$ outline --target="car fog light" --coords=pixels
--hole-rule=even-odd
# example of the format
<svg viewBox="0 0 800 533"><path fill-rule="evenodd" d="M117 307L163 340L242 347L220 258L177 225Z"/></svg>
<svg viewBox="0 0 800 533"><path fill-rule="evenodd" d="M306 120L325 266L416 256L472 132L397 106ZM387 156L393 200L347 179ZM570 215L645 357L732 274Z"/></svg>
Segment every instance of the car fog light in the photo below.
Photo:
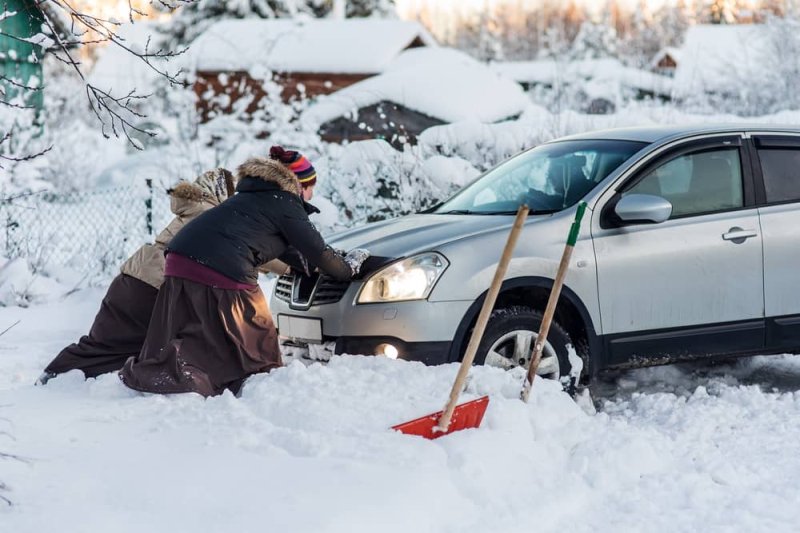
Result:
<svg viewBox="0 0 800 533"><path fill-rule="evenodd" d="M397 359L399 352L395 346L390 344L385 343L377 346L377 353L391 359Z"/></svg>

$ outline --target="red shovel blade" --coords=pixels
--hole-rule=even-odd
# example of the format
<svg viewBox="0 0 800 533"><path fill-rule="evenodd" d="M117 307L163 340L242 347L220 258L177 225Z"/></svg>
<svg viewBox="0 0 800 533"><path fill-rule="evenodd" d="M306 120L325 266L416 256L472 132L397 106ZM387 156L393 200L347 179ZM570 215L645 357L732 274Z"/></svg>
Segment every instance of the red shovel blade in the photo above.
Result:
<svg viewBox="0 0 800 533"><path fill-rule="evenodd" d="M415 435L430 439L434 439L460 430L479 427L489 402L489 396L484 396L466 403L458 405L455 408L447 431L434 431L443 412L441 411L391 427L407 435Z"/></svg>

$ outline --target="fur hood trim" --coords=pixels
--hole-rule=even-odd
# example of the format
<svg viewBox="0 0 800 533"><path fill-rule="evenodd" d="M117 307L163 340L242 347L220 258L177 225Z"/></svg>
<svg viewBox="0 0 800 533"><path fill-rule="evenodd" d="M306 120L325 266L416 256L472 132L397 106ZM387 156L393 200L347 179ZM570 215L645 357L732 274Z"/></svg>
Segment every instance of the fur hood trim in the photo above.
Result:
<svg viewBox="0 0 800 533"><path fill-rule="evenodd" d="M174 198L194 202L201 202L210 200L208 193L204 191L201 187L186 181L181 181L172 188L169 192L170 196Z"/></svg>
<svg viewBox="0 0 800 533"><path fill-rule="evenodd" d="M237 168L238 179L241 180L246 177L251 177L260 179L267 182L275 183L284 191L299 195L300 186L294 173L281 163L270 159L258 157L254 157L249 159Z"/></svg>

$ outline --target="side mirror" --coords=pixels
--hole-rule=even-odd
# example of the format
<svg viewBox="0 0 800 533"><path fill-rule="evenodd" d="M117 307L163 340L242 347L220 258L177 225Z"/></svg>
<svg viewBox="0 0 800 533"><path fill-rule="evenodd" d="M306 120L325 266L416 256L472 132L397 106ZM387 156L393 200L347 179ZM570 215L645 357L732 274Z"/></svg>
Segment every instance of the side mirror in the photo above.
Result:
<svg viewBox="0 0 800 533"><path fill-rule="evenodd" d="M622 197L617 203L614 208L614 212L621 221L627 223L660 223L668 220L672 212L672 204L667 200L659 196L644 194L631 194Z"/></svg>

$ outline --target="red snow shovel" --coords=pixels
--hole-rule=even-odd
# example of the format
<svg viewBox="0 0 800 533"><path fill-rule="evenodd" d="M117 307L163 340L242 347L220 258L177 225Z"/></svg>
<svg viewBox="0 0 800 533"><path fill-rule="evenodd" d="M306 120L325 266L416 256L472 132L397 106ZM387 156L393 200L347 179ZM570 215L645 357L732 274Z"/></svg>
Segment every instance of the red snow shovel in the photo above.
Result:
<svg viewBox="0 0 800 533"><path fill-rule="evenodd" d="M489 402L489 397L485 396L460 405L456 405L486 327L493 308L520 232L529 210L524 204L519 209L489 290L486 296L450 394L445 410L391 427L405 434L421 436L428 439L434 439L459 430L479 427Z"/></svg>

